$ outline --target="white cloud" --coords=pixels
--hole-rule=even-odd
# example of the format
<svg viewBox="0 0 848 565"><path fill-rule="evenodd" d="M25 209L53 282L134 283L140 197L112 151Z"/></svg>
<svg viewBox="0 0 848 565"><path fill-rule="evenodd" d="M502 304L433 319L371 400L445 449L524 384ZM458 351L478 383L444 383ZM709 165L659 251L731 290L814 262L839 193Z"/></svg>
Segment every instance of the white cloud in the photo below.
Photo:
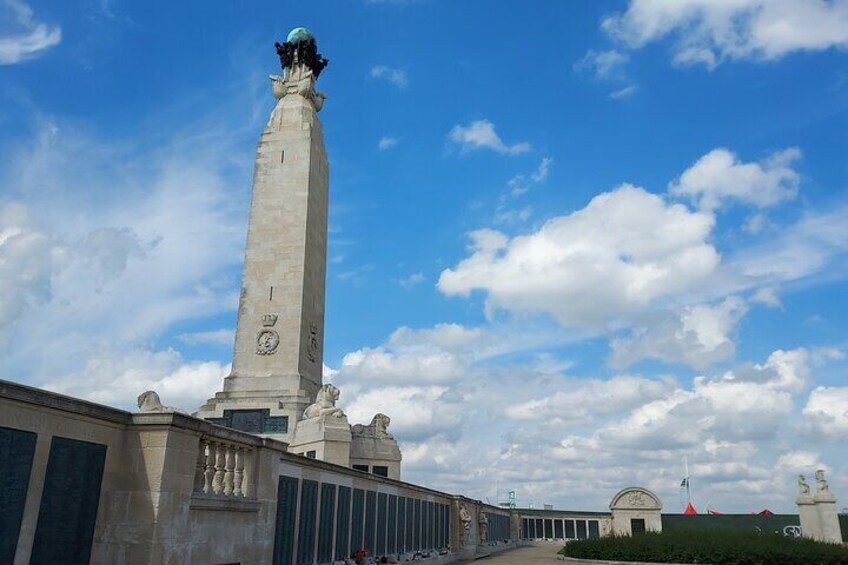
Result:
<svg viewBox="0 0 848 565"><path fill-rule="evenodd" d="M387 80L388 81L400 89L405 89L408 85L408 80L406 72L402 69L389 67L384 65L376 65L370 69L369 75L371 78Z"/></svg>
<svg viewBox="0 0 848 565"><path fill-rule="evenodd" d="M524 142L507 145L497 134L493 123L485 119L471 122L468 126L455 125L449 133L449 141L460 145L462 154L482 148L490 149L502 154L515 155L528 152L531 148L530 143Z"/></svg>
<svg viewBox="0 0 848 565"><path fill-rule="evenodd" d="M630 85L615 91L610 94L610 98L615 100L619 100L628 98L634 94L639 88L635 85Z"/></svg>
<svg viewBox="0 0 848 565"><path fill-rule="evenodd" d="M704 368L714 363L732 357L735 352L734 333L738 323L748 310L745 301L732 295L715 306L701 305L685 308L677 315L671 314L655 317L647 324L637 327L626 337L611 340L611 365L618 367L626 366L644 358L653 358L672 363L676 362L685 363L696 368Z"/></svg>
<svg viewBox="0 0 848 565"><path fill-rule="evenodd" d="M248 175L233 183L234 140L200 128L170 133L169 139L152 145L139 139L100 139L50 118L40 117L32 139L8 146L0 179L0 191L10 199L0 207L0 263L15 270L0 273L0 336L0 371L37 387L45 383L80 396L130 407L140 391L112 384L117 375L98 369L106 358L118 372L126 373L127 384L141 370L136 386L152 386L184 365L209 376L209 366L201 362L183 362L150 346L175 323L235 310L239 277L232 270L242 259L246 197L233 198ZM79 378L79 389L69 388ZM152 369L165 371L156 378ZM186 400L190 394L177 391Z"/></svg>
<svg viewBox="0 0 848 565"><path fill-rule="evenodd" d="M529 174L519 174L512 177L507 183L507 189L511 196L518 196L527 192L533 184L537 184L545 181L549 174L553 159L549 157L544 157L535 171Z"/></svg>
<svg viewBox="0 0 848 565"><path fill-rule="evenodd" d="M410 275L398 281L401 286L406 289L411 288L424 281L425 277L422 273L418 272Z"/></svg>
<svg viewBox="0 0 848 565"><path fill-rule="evenodd" d="M796 197L800 180L799 174L792 168L792 164L801 157L800 149L792 148L777 152L758 163L743 163L729 150L718 147L702 157L681 175L679 179L669 184L669 193L675 196L692 198L702 209L713 210L730 200L734 200L764 208Z"/></svg>
<svg viewBox="0 0 848 565"><path fill-rule="evenodd" d="M31 6L20 0L1 0L0 5L0 13L10 16L9 21L15 20L15 31L9 35L0 36L0 65L11 65L35 58L41 55L47 50L61 42L62 35L60 26L50 25L36 21Z"/></svg>
<svg viewBox="0 0 848 565"><path fill-rule="evenodd" d="M743 230L748 233L753 234L759 234L768 224L768 219L765 214L757 213L748 217L743 225Z"/></svg>
<svg viewBox="0 0 848 565"><path fill-rule="evenodd" d="M391 148L395 146L400 142L400 138L388 136L382 136L378 143L378 149L382 151Z"/></svg>
<svg viewBox="0 0 848 565"><path fill-rule="evenodd" d="M623 375L606 380L590 379L575 380L566 390L556 390L546 397L509 405L505 411L507 417L517 420L546 420L554 418L559 420L584 423L593 416L617 414L656 399L667 393L673 383L633 376Z"/></svg>
<svg viewBox="0 0 848 565"><path fill-rule="evenodd" d="M751 302L765 305L772 308L782 308L782 303L777 293L777 289L774 287L762 287L756 291L754 295L751 298Z"/></svg>
<svg viewBox="0 0 848 565"><path fill-rule="evenodd" d="M576 62L574 66L575 70L583 72L590 72L600 79L620 79L624 77L624 68L629 61L629 55L615 50L601 51L589 50L582 59Z"/></svg>
<svg viewBox="0 0 848 565"><path fill-rule="evenodd" d="M155 352L139 350L90 357L83 369L44 383L43 388L57 392L131 410L136 410L136 397L147 390L156 390L164 404L178 407L188 412L193 412L219 389L224 378L229 374L230 366L214 362L187 362L174 350Z"/></svg>
<svg viewBox="0 0 848 565"><path fill-rule="evenodd" d="M775 60L797 51L818 51L827 49L848 47L848 3L843 0L732 0L719 2L714 0L631 0L626 11L606 18L601 25L611 36L632 48L638 48L668 36L675 37L674 62L679 65L701 64L712 70L724 60Z"/></svg>
<svg viewBox="0 0 848 565"><path fill-rule="evenodd" d="M623 185L613 191L598 195L582 210L550 220L535 232L511 238L493 230L479 230L472 233L471 255L453 268L442 272L437 286L444 294L466 296L475 289L485 291L487 310L504 309L516 314L549 313L567 327L598 326L609 318L640 310L660 299L686 292L712 273L719 263L719 254L707 241L714 224L713 215L691 211L679 204L668 204L659 197L633 185Z"/></svg>
<svg viewBox="0 0 848 565"><path fill-rule="evenodd" d="M829 387L819 386L812 391L803 410L807 430L819 438L836 441L843 441L848 440L848 387Z"/></svg>

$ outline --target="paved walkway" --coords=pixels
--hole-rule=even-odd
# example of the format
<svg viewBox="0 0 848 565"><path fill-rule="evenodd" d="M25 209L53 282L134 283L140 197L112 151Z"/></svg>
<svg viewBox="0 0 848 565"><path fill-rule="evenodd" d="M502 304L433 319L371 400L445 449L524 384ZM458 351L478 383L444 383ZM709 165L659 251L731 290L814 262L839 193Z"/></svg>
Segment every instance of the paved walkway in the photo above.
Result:
<svg viewBox="0 0 848 565"><path fill-rule="evenodd" d="M467 561L459 563L473 563L477 565L524 565L547 564L552 565L557 563L556 555L563 545L561 542L534 542L533 545L503 552L481 559L474 561Z"/></svg>

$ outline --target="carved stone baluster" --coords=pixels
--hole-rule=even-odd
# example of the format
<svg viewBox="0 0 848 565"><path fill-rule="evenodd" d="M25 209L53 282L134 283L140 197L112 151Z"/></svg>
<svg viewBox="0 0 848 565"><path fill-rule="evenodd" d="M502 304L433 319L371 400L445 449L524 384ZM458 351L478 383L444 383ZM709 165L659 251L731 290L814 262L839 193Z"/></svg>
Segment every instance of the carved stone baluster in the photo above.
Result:
<svg viewBox="0 0 848 565"><path fill-rule="evenodd" d="M194 490L196 492L200 492L204 490L204 479L206 464L206 453L207 443L205 439L200 438L198 443L199 443L198 455L196 465Z"/></svg>
<svg viewBox="0 0 848 565"><path fill-rule="evenodd" d="M225 455L226 447L224 444L218 443L215 450L215 463L214 467L215 471L212 486L213 492L220 495L223 491L223 482L225 471Z"/></svg>
<svg viewBox="0 0 848 565"><path fill-rule="evenodd" d="M228 496L232 496L234 489L234 479L235 457L235 448L231 445L226 446L225 461L225 472L223 481L224 487L224 494Z"/></svg>
<svg viewBox="0 0 848 565"><path fill-rule="evenodd" d="M250 448L246 448L244 452L244 476L242 488L245 497L252 498L256 497L255 460L255 456L256 452Z"/></svg>
<svg viewBox="0 0 848 565"><path fill-rule="evenodd" d="M206 447L203 492L209 494L213 492L213 484L215 472L215 468L214 466L215 462L216 444L213 442L209 442Z"/></svg>
<svg viewBox="0 0 848 565"><path fill-rule="evenodd" d="M243 447L239 447L236 452L234 479L234 487L233 494L237 497L243 497L244 493L242 487L244 476L244 461L245 451Z"/></svg>

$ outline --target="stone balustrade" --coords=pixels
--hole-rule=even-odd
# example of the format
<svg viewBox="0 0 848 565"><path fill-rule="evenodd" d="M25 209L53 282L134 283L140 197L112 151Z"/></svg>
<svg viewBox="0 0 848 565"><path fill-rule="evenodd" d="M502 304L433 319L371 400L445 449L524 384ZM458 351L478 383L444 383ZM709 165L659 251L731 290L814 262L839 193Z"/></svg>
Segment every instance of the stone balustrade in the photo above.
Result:
<svg viewBox="0 0 848 565"><path fill-rule="evenodd" d="M256 498L256 480L255 475L256 461L256 451L252 446L213 436L205 435L199 438L199 446L195 477L194 492L209 495L215 495L238 498Z"/></svg>

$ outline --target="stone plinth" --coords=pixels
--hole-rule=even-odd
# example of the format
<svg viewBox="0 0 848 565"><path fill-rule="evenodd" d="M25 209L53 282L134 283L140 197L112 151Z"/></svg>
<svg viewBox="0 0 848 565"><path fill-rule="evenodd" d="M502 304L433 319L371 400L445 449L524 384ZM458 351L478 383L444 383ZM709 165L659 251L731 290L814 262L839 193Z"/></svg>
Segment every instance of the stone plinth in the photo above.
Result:
<svg viewBox="0 0 848 565"><path fill-rule="evenodd" d="M299 421L296 426L293 441L289 448L290 453L298 454L346 467L350 467L351 437L350 427L346 416L326 415Z"/></svg>
<svg viewBox="0 0 848 565"><path fill-rule="evenodd" d="M813 498L818 516L819 537L819 541L834 543L842 543L842 536L837 512L836 497L830 492L816 494Z"/></svg>
<svg viewBox="0 0 848 565"><path fill-rule="evenodd" d="M800 523L803 537L815 539L819 539L820 523L818 512L814 500L812 496L801 494L796 499L796 503L798 507Z"/></svg>

